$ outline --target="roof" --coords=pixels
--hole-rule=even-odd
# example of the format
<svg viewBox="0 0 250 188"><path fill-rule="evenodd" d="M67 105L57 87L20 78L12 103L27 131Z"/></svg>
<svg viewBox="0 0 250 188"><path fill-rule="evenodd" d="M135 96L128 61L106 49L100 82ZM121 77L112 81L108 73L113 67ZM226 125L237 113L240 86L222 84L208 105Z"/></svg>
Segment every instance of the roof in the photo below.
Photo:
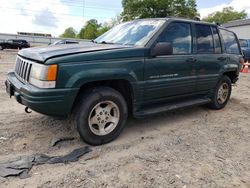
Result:
<svg viewBox="0 0 250 188"><path fill-rule="evenodd" d="M156 18L144 18L134 19L137 20L164 20L168 21L166 20L182 21L190 22L200 24L204 24L217 26L215 25L217 24L213 23L205 22L201 20L199 20L195 18L194 19L188 18L178 17L172 16L168 16L170 17ZM132 21L134 21L133 19Z"/></svg>
<svg viewBox="0 0 250 188"><path fill-rule="evenodd" d="M246 25L250 25L250 19L247 19L243 20L237 20L229 22L225 24L222 25L227 28L232 27L242 26Z"/></svg>

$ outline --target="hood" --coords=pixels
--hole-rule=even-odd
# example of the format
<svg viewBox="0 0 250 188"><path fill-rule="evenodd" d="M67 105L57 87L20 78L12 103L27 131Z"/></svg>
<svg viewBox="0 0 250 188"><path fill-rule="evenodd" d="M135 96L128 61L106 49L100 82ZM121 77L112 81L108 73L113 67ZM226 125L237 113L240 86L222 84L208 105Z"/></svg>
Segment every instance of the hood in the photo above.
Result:
<svg viewBox="0 0 250 188"><path fill-rule="evenodd" d="M131 48L131 46L120 45L110 44L98 44L90 42L84 42L86 43L78 44L73 44L57 45L53 45L44 47L40 47L30 48L24 49L18 52L18 56L19 55L25 58L41 62L45 62L46 60L51 58L54 57L62 56L79 53L83 53L108 50L116 49Z"/></svg>

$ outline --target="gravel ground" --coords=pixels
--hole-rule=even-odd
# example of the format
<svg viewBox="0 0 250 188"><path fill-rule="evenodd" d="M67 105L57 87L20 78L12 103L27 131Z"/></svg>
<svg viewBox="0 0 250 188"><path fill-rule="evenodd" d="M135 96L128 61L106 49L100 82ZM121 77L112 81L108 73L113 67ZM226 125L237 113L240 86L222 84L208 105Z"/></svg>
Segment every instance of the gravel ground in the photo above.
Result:
<svg viewBox="0 0 250 188"><path fill-rule="evenodd" d="M84 187L168 187L192 188L197 187L250 187L250 91L250 74L242 74L238 83L234 86L231 99L226 108L219 111L210 110L204 107L198 107L166 113L145 119L130 119L124 131L117 140L104 146L92 147L93 152L81 157L79 161L74 163L36 166L28 173L32 176L24 180L17 177L0 178L0 187ZM81 141L76 131L68 121L51 118L34 112L26 114L23 106L17 103L13 98L9 99L5 91L4 83L6 72L13 67L16 51L5 51L0 53L0 138L5 136L6 140L0 139L0 160L11 159L15 157L29 154L42 153L50 155L59 155L67 153L86 144ZM61 136L75 136L76 140L59 143L56 147L51 147L50 143L53 138Z"/></svg>

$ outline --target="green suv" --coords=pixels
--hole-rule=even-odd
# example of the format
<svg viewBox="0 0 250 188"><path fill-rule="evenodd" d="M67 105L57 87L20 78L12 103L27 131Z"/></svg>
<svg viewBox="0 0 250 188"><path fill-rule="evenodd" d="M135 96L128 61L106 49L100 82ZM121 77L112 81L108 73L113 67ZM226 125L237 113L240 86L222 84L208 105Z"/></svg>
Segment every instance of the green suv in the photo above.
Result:
<svg viewBox="0 0 250 188"><path fill-rule="evenodd" d="M234 33L216 25L193 20L174 18L160 18L158 19L140 19L118 25L93 41L82 44L61 45L26 49L19 51L14 70L8 73L6 83L6 89L9 95L14 97L20 103L33 110L46 115L57 116L74 117L77 128L82 139L89 144L96 145L107 143L115 139L123 129L129 113L138 118L162 112L190 106L207 104L214 109L221 109L226 105L230 97L232 84L238 80L242 57L238 39Z"/></svg>

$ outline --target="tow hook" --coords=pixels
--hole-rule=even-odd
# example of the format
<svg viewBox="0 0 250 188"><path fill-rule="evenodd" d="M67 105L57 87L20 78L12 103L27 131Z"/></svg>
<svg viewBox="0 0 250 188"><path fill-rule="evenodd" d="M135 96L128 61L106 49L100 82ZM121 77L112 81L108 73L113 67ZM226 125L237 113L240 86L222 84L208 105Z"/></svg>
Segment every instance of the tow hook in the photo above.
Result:
<svg viewBox="0 0 250 188"><path fill-rule="evenodd" d="M25 112L29 114L33 111L29 110L29 107L25 107Z"/></svg>

